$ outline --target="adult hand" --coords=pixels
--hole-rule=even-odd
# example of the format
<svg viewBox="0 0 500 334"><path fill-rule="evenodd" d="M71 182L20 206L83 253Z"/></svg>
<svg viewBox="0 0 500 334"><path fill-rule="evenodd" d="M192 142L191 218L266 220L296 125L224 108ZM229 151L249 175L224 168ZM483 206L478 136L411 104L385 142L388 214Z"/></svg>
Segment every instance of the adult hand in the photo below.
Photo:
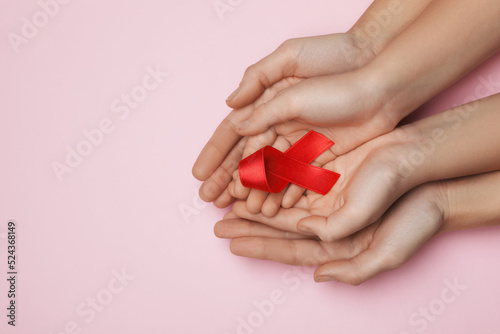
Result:
<svg viewBox="0 0 500 334"><path fill-rule="evenodd" d="M233 212L228 213L223 220L216 224L214 230L218 238L231 238L231 251L236 255L279 262L294 265L319 266L314 275L315 281L320 282L334 280L354 285L358 285L381 273L401 266L421 247L440 230L444 220L447 201L442 183L437 182L418 187L402 197L376 222L354 234L337 241L322 241L293 232L283 231L288 227L283 224L273 227L253 221L240 218Z"/></svg>
<svg viewBox="0 0 500 334"><path fill-rule="evenodd" d="M329 75L346 72L357 68L369 62L375 54L366 42L363 47L358 46L356 34L344 33L288 40L271 54L248 68L238 89L227 101L229 106L235 108L221 123L203 149L193 167L193 176L205 182L200 189L200 197L206 201L214 201L215 206L224 207L230 204L233 199L227 191L227 186L238 163L243 157L243 148L246 141L236 129L236 124L248 118L257 107L270 101L280 92L307 78Z"/></svg>

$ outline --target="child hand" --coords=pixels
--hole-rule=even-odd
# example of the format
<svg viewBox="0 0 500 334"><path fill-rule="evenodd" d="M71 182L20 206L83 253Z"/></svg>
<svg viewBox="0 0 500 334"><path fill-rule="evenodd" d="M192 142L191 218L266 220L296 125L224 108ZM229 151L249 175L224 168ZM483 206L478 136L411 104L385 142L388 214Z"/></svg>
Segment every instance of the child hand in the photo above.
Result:
<svg viewBox="0 0 500 334"><path fill-rule="evenodd" d="M221 238L231 238L231 252L240 256L268 260L295 265L319 266L314 275L315 281L320 282L334 280L354 285L358 285L379 274L398 267L404 263L421 247L440 230L445 217L446 201L442 183L436 182L415 188L401 198L379 219L374 223L354 234L339 240L324 241L285 230L294 230L286 225L289 217L281 217L281 223L275 223L273 227L258 222L240 218L233 212L226 215L224 219L216 224L214 230L216 235Z"/></svg>

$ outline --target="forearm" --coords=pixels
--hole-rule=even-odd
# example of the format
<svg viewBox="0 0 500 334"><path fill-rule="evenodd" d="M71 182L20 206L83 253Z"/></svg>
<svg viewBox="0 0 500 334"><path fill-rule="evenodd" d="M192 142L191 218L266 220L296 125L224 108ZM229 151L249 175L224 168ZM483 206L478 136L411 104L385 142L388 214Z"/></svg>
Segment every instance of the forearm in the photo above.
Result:
<svg viewBox="0 0 500 334"><path fill-rule="evenodd" d="M440 186L442 190L444 201L444 220L439 232L482 227L496 225L500 224L500 171L467 177L455 180L447 181L442 182Z"/></svg>
<svg viewBox="0 0 500 334"><path fill-rule="evenodd" d="M386 111L389 117L396 122L465 75L479 64L499 50L500 42L500 2L496 0L434 0L410 26L390 43L365 69L367 76L380 78L386 95Z"/></svg>
<svg viewBox="0 0 500 334"><path fill-rule="evenodd" d="M500 121L500 93L481 100L451 109L403 127L402 130L410 139L406 145L404 152L399 158L400 162L397 173L401 176L406 185L411 187L431 181L464 176L498 170L500 169L500 132L498 128Z"/></svg>
<svg viewBox="0 0 500 334"><path fill-rule="evenodd" d="M355 42L358 46L371 52L373 56L378 54L397 36L420 15L432 0L411 1L407 0L375 0L363 14L348 32L355 38Z"/></svg>

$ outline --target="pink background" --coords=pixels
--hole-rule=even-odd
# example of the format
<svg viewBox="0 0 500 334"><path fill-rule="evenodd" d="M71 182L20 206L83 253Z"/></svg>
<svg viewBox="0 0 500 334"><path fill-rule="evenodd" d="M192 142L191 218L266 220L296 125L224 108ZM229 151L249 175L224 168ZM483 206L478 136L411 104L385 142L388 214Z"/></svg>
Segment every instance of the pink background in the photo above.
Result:
<svg viewBox="0 0 500 334"><path fill-rule="evenodd" d="M213 236L213 225L226 211L201 203L196 195L200 183L191 176L191 166L210 134L229 111L223 100L237 85L245 68L270 52L287 38L346 31L369 5L368 0L351 3L339 0L285 1L235 1L221 21L210 1L72 1L62 6L16 54L7 36L11 32L21 34L24 16L30 20L41 9L36 0L0 0L0 101L3 115L0 125L0 269L1 333L289 333L497 333L500 327L500 271L498 267L500 228L446 234L430 242L404 266L357 287L336 283L314 284L311 269L295 267L236 257L229 252L229 242ZM430 114L461 103L489 73L500 80L500 57L494 57L453 87L423 107L420 114ZM17 327L7 326L6 225L11 218L17 222L18 246ZM74 148L85 139L82 131L96 129L103 118L111 120L113 128L81 163L59 181L51 165L55 161L64 163L67 146ZM170 73L125 119L112 111L111 102L141 84L149 66ZM446 280L467 286L450 304L441 302L441 291L446 288ZM273 292L282 294L281 302L263 316L253 302L266 303ZM88 298L96 298L102 306L90 320ZM132 278L121 288L113 275L123 270ZM428 321L417 313L422 308L433 307L437 314ZM238 329L242 320L255 326ZM189 217L181 215L182 210L191 212Z"/></svg>

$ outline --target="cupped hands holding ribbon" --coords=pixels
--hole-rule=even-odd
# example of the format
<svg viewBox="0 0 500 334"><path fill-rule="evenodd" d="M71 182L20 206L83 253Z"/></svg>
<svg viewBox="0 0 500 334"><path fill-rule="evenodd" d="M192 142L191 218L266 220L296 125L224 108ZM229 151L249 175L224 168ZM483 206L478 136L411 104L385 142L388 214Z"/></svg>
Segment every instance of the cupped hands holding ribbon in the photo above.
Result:
<svg viewBox="0 0 500 334"><path fill-rule="evenodd" d="M492 200L500 197L500 161L500 136L494 125L500 121L496 108L500 108L500 96L495 96L441 113L403 127L396 127L401 119L474 68L500 48L500 3L491 0L473 1L429 0L409 3L377 36L366 37L363 33L373 13L387 7L389 0L376 0L348 33L289 40L274 52L247 70L238 89L228 98L227 104L234 109L221 124L203 150L193 168L193 175L204 182L200 190L201 198L223 208L238 199L233 208L215 227L216 236L233 239L230 248L234 254L292 264L320 266L315 273L316 281L336 280L357 285L381 272L400 266L424 243L439 232L493 224L500 214ZM244 187L238 169L238 162L269 145L284 153L311 131L317 132L335 143L311 164L340 174L340 179L325 196L292 183L276 194ZM475 12L481 12L481 20L475 17Z"/></svg>

